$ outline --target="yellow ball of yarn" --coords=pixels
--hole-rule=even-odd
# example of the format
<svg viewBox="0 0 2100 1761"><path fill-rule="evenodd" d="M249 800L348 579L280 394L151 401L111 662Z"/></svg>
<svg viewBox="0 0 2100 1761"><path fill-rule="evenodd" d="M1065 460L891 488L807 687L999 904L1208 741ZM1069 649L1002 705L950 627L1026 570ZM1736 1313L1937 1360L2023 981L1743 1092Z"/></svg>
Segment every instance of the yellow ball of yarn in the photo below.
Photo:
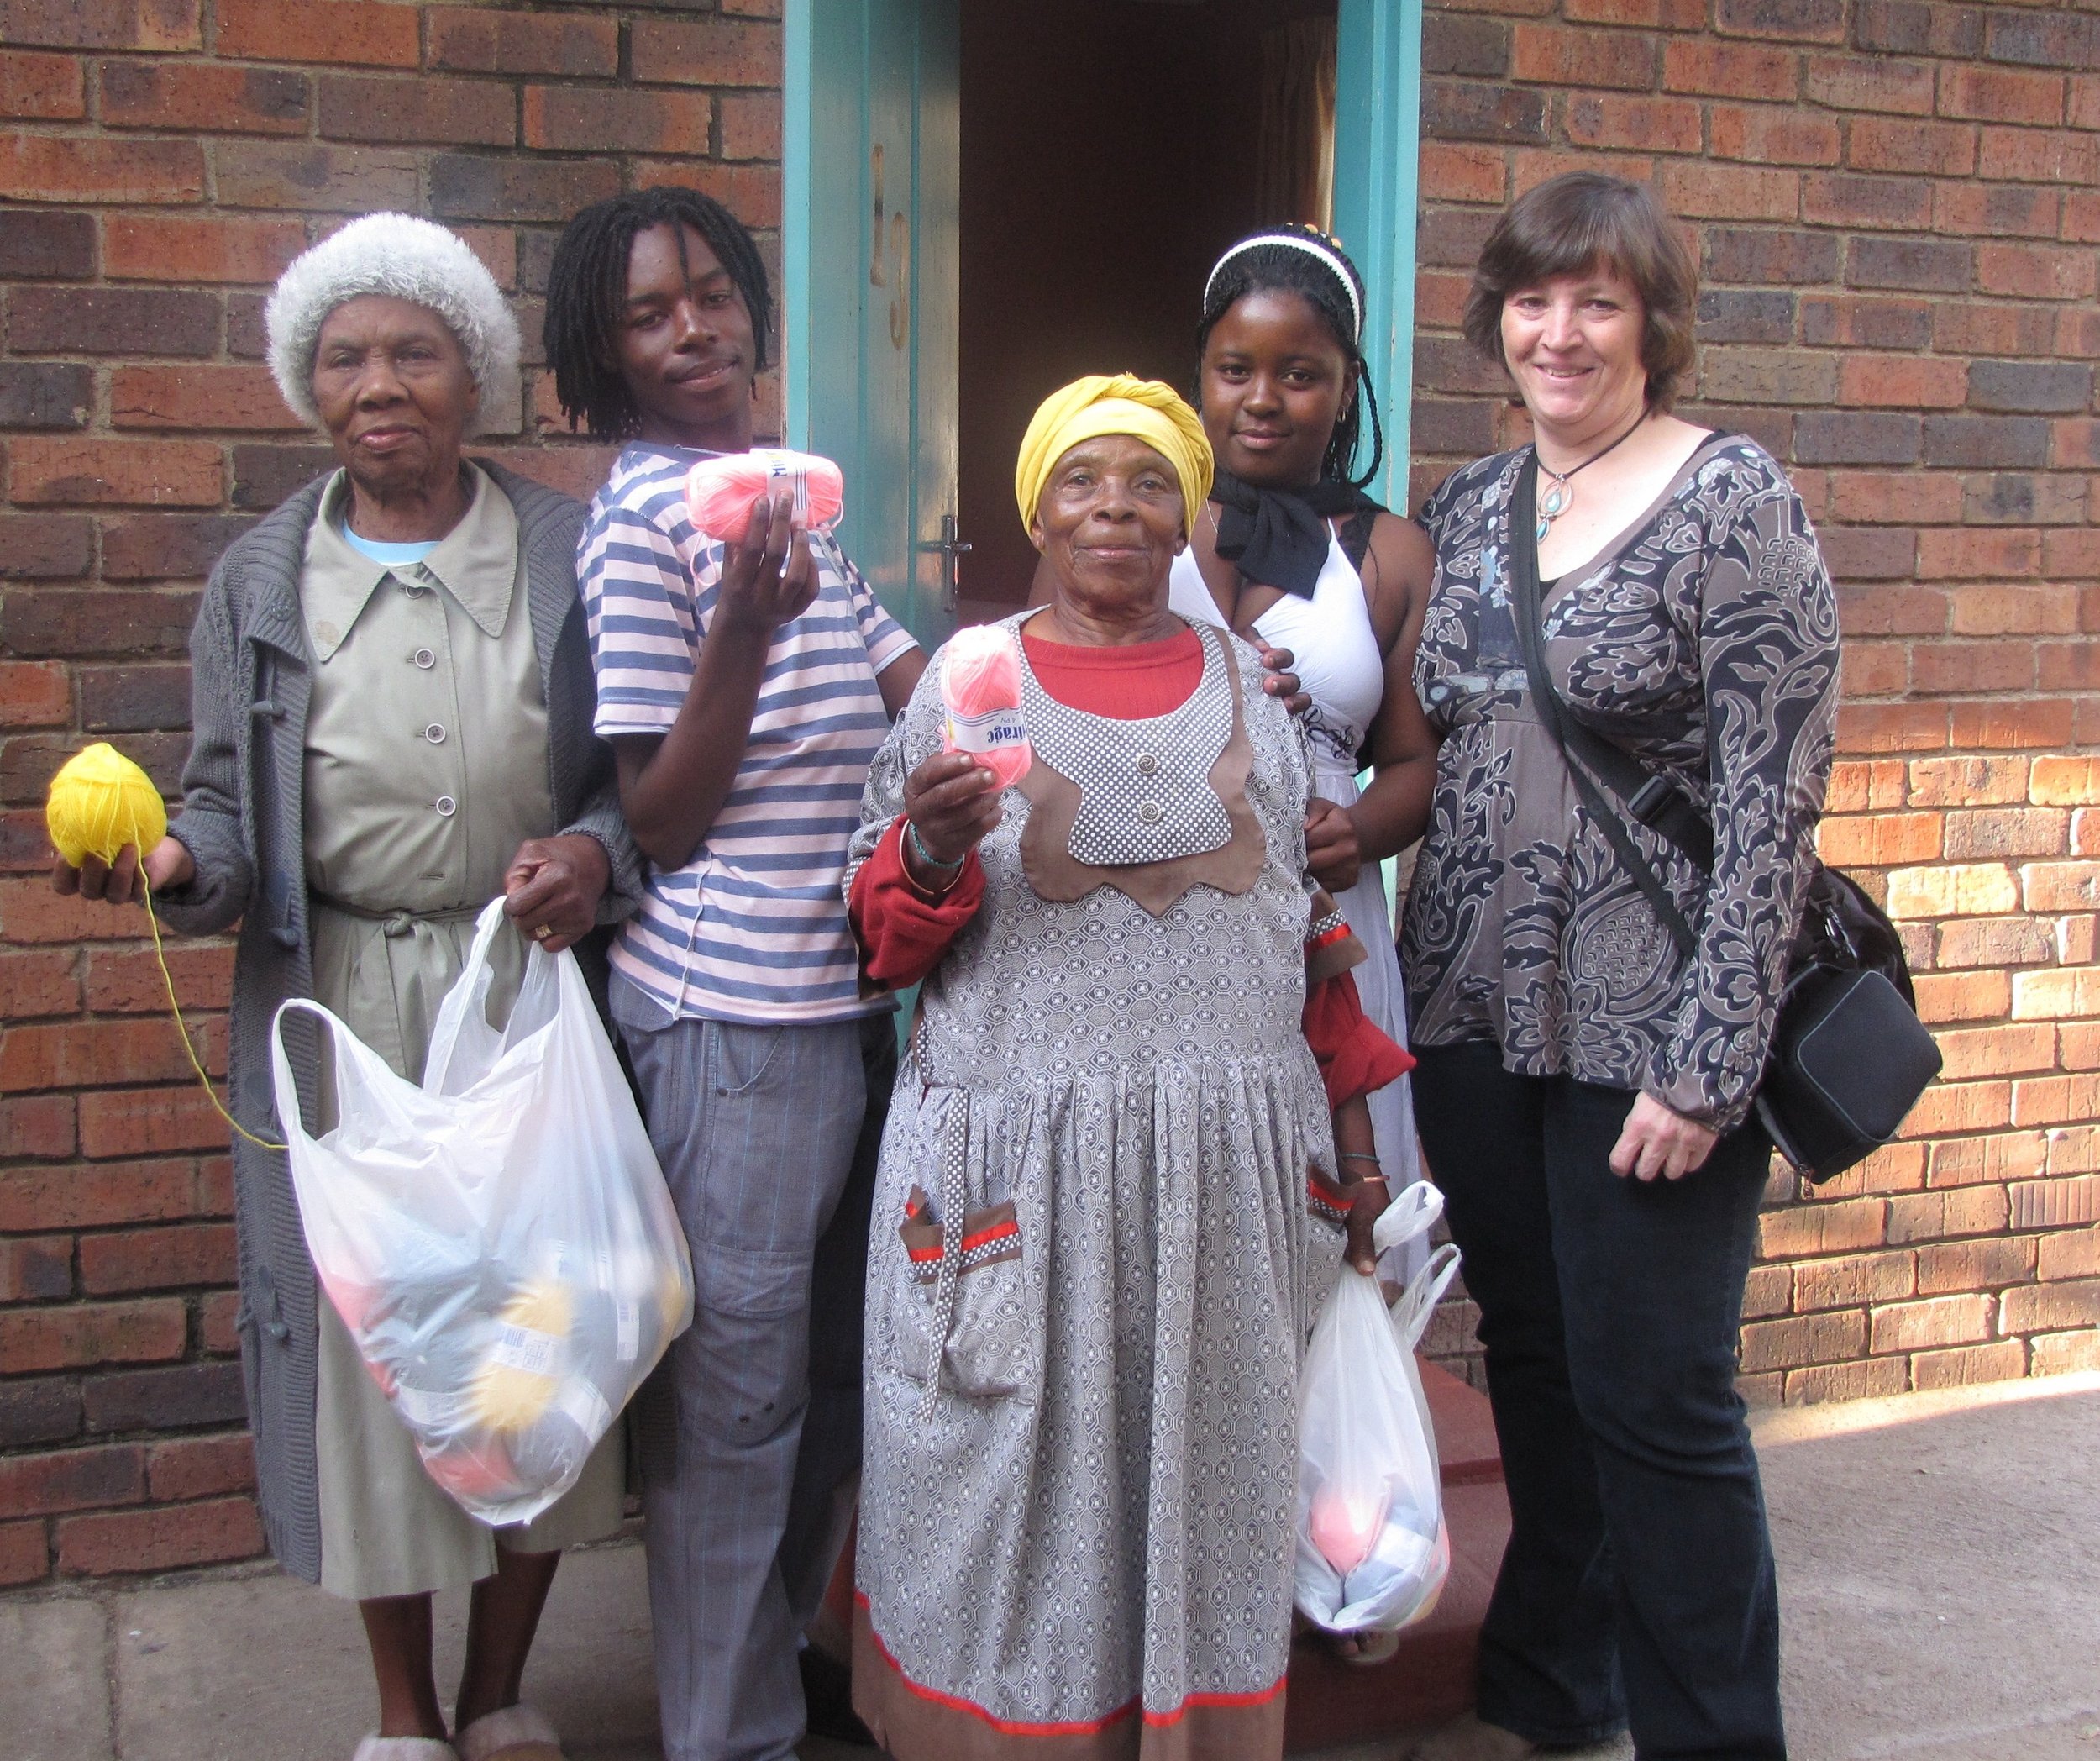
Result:
<svg viewBox="0 0 2100 1761"><path fill-rule="evenodd" d="M87 855L113 864L125 844L135 845L142 859L165 835L168 823L165 804L157 788L143 770L107 743L94 743L75 755L53 777L46 800L46 824L53 845L68 865L77 869Z"/></svg>
<svg viewBox="0 0 2100 1761"><path fill-rule="evenodd" d="M573 1325L573 1301L570 1292L560 1285L543 1281L526 1285L513 1296L496 1317L502 1328L489 1357L475 1373L468 1390L469 1411L475 1421L491 1430L507 1432L526 1430L544 1415L559 1389L564 1346Z"/></svg>

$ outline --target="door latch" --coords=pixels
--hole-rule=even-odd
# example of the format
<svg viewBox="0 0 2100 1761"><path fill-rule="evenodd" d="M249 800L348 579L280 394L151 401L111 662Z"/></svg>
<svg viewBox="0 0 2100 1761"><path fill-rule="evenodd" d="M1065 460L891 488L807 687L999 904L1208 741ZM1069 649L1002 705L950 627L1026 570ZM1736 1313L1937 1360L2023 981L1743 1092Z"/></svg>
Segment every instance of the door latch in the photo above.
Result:
<svg viewBox="0 0 2100 1761"><path fill-rule="evenodd" d="M941 538L937 541L923 543L918 548L924 552L937 552L942 556L940 610L951 614L957 611L959 595L959 575L960 558L973 549L971 544L959 539L958 516L952 513L941 516Z"/></svg>

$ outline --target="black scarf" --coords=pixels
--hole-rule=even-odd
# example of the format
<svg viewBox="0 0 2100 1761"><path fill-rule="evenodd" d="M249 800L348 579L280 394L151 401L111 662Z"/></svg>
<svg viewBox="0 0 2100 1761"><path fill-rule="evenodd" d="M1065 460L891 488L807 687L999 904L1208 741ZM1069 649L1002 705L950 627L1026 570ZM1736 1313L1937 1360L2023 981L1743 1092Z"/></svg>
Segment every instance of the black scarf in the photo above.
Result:
<svg viewBox="0 0 2100 1761"><path fill-rule="evenodd" d="M1222 508L1216 524L1216 554L1236 565L1245 580L1276 587L1302 598L1310 598L1329 551L1329 518L1379 508L1380 504L1358 487L1327 479L1304 490L1283 491L1257 488L1221 470L1215 479L1211 498Z"/></svg>

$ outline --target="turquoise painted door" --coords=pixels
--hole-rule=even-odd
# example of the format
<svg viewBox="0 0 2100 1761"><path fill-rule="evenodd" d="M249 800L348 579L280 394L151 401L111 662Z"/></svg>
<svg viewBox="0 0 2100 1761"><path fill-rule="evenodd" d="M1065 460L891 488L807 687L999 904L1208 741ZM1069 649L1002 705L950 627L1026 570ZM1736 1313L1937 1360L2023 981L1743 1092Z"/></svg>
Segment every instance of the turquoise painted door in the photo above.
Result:
<svg viewBox="0 0 2100 1761"><path fill-rule="evenodd" d="M842 541L890 608L930 648L953 628L956 497L959 243L959 0L789 0L785 19L783 263L787 443L837 460L847 482Z"/></svg>
<svg viewBox="0 0 2100 1761"><path fill-rule="evenodd" d="M1368 297L1363 350L1378 397L1387 439L1386 464L1381 480L1368 486L1372 493L1394 508L1404 509L1408 496L1414 332L1417 181L1420 128L1422 0L1339 0L1333 229L1363 273Z"/></svg>

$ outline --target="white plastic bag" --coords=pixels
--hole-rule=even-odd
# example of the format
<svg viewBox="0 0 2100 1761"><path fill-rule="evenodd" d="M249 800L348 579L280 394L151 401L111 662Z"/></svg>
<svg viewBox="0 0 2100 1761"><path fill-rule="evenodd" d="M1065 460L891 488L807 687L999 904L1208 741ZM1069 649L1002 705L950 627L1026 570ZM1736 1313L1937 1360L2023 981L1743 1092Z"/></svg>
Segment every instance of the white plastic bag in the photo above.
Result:
<svg viewBox="0 0 2100 1761"><path fill-rule="evenodd" d="M1397 1631L1432 1611L1449 1570L1450 1555L1433 1430L1414 1354L1430 1316L1457 1269L1457 1248L1447 1244L1433 1254L1389 1312L1378 1280L1342 1265L1335 1291L1315 1323L1300 1374L1298 1401L1300 1458L1296 1526L1295 1601L1305 1616L1332 1632ZM1373 1243L1382 1252L1426 1233L1442 1213L1442 1195L1419 1180L1399 1193L1376 1224Z"/></svg>
<svg viewBox="0 0 2100 1761"><path fill-rule="evenodd" d="M422 1085L403 1080L326 1008L297 998L281 1006L271 1034L276 1093L307 1241L323 1286L433 1480L470 1514L495 1527L530 1520L572 1487L592 1448L692 1315L693 1286L686 1243L646 1132L574 956L529 944L520 993L501 1030L486 1021L492 941L508 928L500 898L484 910L463 973L439 1009ZM307 1135L281 1037L285 1015L293 1011L315 1016L332 1039L339 1122L318 1140Z"/></svg>

